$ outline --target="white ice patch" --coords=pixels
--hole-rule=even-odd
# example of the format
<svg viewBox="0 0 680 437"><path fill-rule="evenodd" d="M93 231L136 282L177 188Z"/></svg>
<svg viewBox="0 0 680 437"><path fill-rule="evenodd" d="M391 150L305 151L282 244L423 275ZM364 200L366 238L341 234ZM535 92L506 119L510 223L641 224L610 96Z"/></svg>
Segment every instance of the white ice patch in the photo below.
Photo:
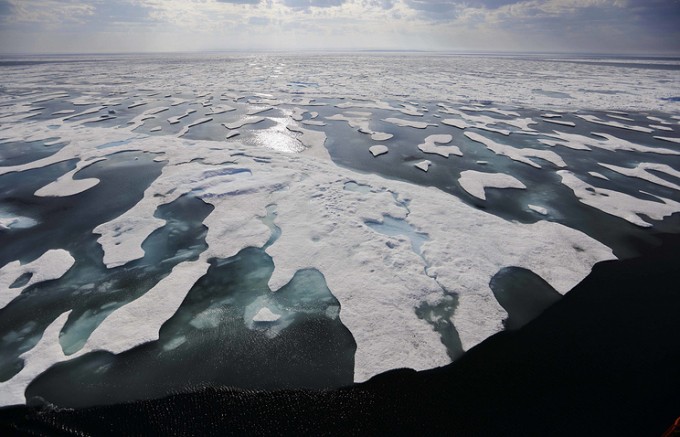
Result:
<svg viewBox="0 0 680 437"><path fill-rule="evenodd" d="M546 215L548 214L548 210L545 208L540 206L529 204L528 207L531 210L537 213L542 215Z"/></svg>
<svg viewBox="0 0 680 437"><path fill-rule="evenodd" d="M680 138L670 137L658 136L654 136L654 138L659 140L680 144ZM680 154L680 152L676 152L675 154Z"/></svg>
<svg viewBox="0 0 680 437"><path fill-rule="evenodd" d="M594 177L605 180L609 180L610 179L598 172L590 171L589 171L588 174Z"/></svg>
<svg viewBox="0 0 680 437"><path fill-rule="evenodd" d="M0 230L23 229L27 229L34 226L39 223L30 217L18 216L6 213L0 210Z"/></svg>
<svg viewBox="0 0 680 437"><path fill-rule="evenodd" d="M538 142L549 145L560 145L578 150L589 150L592 148L598 148L610 151L622 150L645 153L650 153L674 155L680 155L680 151L655 147L650 147L641 145L604 133L592 133L592 135L599 138L587 137L582 135L554 131L549 136L555 138L560 141L549 143L543 139Z"/></svg>
<svg viewBox="0 0 680 437"><path fill-rule="evenodd" d="M286 126L289 131L299 133L298 141L306 148L305 153L324 159L331 159L324 145L327 138L325 132L311 129L307 129L295 124L290 124Z"/></svg>
<svg viewBox="0 0 680 437"><path fill-rule="evenodd" d="M561 170L556 173L561 176L562 183L571 189L579 200L585 204L591 206L611 215L619 217L641 227L649 227L653 225L641 219L640 214L644 214L654 220L661 220L665 217L680 211L680 203L667 199L655 196L659 201L644 200L616 191L592 186L583 181L567 170Z"/></svg>
<svg viewBox="0 0 680 437"><path fill-rule="evenodd" d="M413 165L415 166L415 167L425 172L427 172L428 171L431 164L432 164L431 161L428 160L424 160Z"/></svg>
<svg viewBox="0 0 680 437"><path fill-rule="evenodd" d="M265 120L265 117L253 116L248 116L234 122L226 123L221 124L228 129L232 130L241 128L246 125L255 124L259 123Z"/></svg>
<svg viewBox="0 0 680 437"><path fill-rule="evenodd" d="M419 121L408 120L390 117L383 120L384 121L402 127L410 127L418 129L425 129L429 126L438 126L435 124Z"/></svg>
<svg viewBox="0 0 680 437"><path fill-rule="evenodd" d="M49 280L61 278L74 264L75 260L68 251L61 249L54 249L46 252L37 259L27 264L21 264L20 261L14 261L7 264L0 269L0 309L3 308L26 289L34 284ZM29 279L20 287L10 288L13 283L23 275L31 275Z"/></svg>
<svg viewBox="0 0 680 437"><path fill-rule="evenodd" d="M653 129L642 126L624 124L616 121L609 121L603 120L596 116L592 115L584 115L576 114L576 116L591 123L608 126L615 127L628 130L636 131L646 133L652 133Z"/></svg>
<svg viewBox="0 0 680 437"><path fill-rule="evenodd" d="M74 179L75 174L95 163L107 159L102 157L86 161L79 161L75 169L63 175L53 182L37 190L33 195L40 197L65 197L75 195L85 191L99 184L100 180L96 178L78 179Z"/></svg>
<svg viewBox="0 0 680 437"><path fill-rule="evenodd" d="M520 132L536 132L528 126L538 123L531 118L499 119L483 115L471 115L457 109L452 108L444 104L438 104L440 111L448 114L457 115L464 120L450 119L443 120L442 123L462 129L469 128L474 128L502 134L507 136L511 133L509 130L492 127L497 125L502 124L518 128ZM520 114L513 113L518 117Z"/></svg>
<svg viewBox="0 0 680 437"><path fill-rule="evenodd" d="M457 156L463 156L463 155L459 148L455 145L449 146L441 146L437 144L447 144L451 142L453 138L450 134L440 134L438 135L431 135L425 138L425 142L418 145L418 148L425 153L438 154L444 157L448 158L451 153Z"/></svg>
<svg viewBox="0 0 680 437"><path fill-rule="evenodd" d="M369 148L370 153L375 157L388 153L389 150L387 146L383 145L374 145Z"/></svg>
<svg viewBox="0 0 680 437"><path fill-rule="evenodd" d="M622 167L609 164L601 163L599 165L613 171L626 176L639 178L665 187L680 191L680 186L657 176L648 171L651 170L661 172L676 178L680 178L680 172L665 164L651 163L642 162L633 168Z"/></svg>
<svg viewBox="0 0 680 437"><path fill-rule="evenodd" d="M176 124L180 122L180 120L197 111L194 109L188 109L185 113L181 115L168 118L167 121L171 124Z"/></svg>
<svg viewBox="0 0 680 437"><path fill-rule="evenodd" d="M543 119L544 122L566 126L570 127L574 127L576 126L574 122L559 120L552 119L548 118L549 119Z"/></svg>
<svg viewBox="0 0 680 437"><path fill-rule="evenodd" d="M507 188L526 189L526 186L520 181L509 174L480 172L472 170L467 170L462 172L458 182L463 189L473 196L486 201L485 188L498 188L500 189Z"/></svg>
<svg viewBox="0 0 680 437"><path fill-rule="evenodd" d="M281 316L272 312L269 308L263 307L253 316L252 321L258 323L270 323L275 322L280 319Z"/></svg>
<svg viewBox="0 0 680 437"><path fill-rule="evenodd" d="M64 360L66 358L63 353L59 341L59 334L67 319L70 311L62 314L47 327L37 345L30 350L22 354L19 358L23 359L24 365L21 371L9 380L4 382L0 382L0 406L4 406L22 404L26 402L25 395L25 391L28 386L35 378L57 362Z"/></svg>
<svg viewBox="0 0 680 437"><path fill-rule="evenodd" d="M327 117L326 120L339 121L346 121L350 127L357 130L361 133L370 135L372 140L377 141L383 141L392 138L392 134L380 132L376 132L370 129L371 114L370 112L348 111L343 114L337 114Z"/></svg>
<svg viewBox="0 0 680 437"><path fill-rule="evenodd" d="M208 270L209 264L202 256L199 260L184 262L175 266L171 272L151 289L137 299L115 310L93 331L78 355L97 350L104 350L116 353L120 353L137 345L151 341L158 340L160 327L167 320L175 313L191 288Z"/></svg>
<svg viewBox="0 0 680 437"><path fill-rule="evenodd" d="M219 104L221 105L216 105L209 108L210 110L205 114L208 115L215 115L233 111L237 108L224 104Z"/></svg>
<svg viewBox="0 0 680 437"><path fill-rule="evenodd" d="M337 108L346 109L352 108L373 109L387 110L398 111L406 115L415 116L423 116L423 113L418 110L414 105L402 103L399 107L395 107L384 101L355 101L353 102L346 102L336 105Z"/></svg>
<svg viewBox="0 0 680 437"><path fill-rule="evenodd" d="M566 167L566 164L559 155L554 152L547 150L541 150L529 148L517 148L507 145L502 144L474 132L465 132L465 136L474 141L483 144L490 150L496 154L506 156L513 160L527 164L539 169L541 166L528 158L540 158L549 162L560 168Z"/></svg>
<svg viewBox="0 0 680 437"><path fill-rule="evenodd" d="M662 125L654 125L650 124L649 127L657 130L661 130L669 132L673 132L673 130L671 127Z"/></svg>

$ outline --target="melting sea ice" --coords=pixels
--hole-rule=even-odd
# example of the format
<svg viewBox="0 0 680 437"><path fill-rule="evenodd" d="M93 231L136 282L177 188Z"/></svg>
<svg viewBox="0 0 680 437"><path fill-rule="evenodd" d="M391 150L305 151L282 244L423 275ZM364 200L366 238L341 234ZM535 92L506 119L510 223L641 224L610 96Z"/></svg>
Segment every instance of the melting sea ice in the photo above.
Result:
<svg viewBox="0 0 680 437"><path fill-rule="evenodd" d="M626 74L591 74L612 66L535 58L505 60L504 66L524 73L521 77L497 67L497 58L417 55L228 55L132 57L111 56L106 65L90 64L92 76L76 76L78 61L4 65L0 102L0 405L10 405L40 398L61 406L84 406L163 396L192 387L214 385L257 389L340 387L398 367L425 369L447 364L495 332L524 325L585 277L596 262L632 256L655 243L658 232L680 233L680 105L672 96L680 69L675 63L626 69ZM563 71L563 77L536 79L540 67Z"/></svg>

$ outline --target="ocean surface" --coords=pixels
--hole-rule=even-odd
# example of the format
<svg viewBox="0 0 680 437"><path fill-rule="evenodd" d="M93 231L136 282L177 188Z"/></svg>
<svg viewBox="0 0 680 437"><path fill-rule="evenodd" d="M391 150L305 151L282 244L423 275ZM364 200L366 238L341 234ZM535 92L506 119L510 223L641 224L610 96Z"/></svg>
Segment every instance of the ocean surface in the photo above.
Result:
<svg viewBox="0 0 680 437"><path fill-rule="evenodd" d="M680 68L679 59L529 55L463 55L415 53L189 54L6 57L0 64L0 406L42 400L70 408L160 397L196 387L236 387L248 389L335 388L362 381L390 369L406 367L422 370L446 365L497 331L521 328L586 277L597 261L631 258L658 245L659 233L680 233Z"/></svg>

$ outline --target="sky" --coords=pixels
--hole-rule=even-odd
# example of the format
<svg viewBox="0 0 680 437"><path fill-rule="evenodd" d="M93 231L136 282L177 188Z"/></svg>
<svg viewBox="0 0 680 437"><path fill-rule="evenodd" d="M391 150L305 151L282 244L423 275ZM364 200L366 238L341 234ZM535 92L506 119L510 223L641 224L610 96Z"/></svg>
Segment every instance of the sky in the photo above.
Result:
<svg viewBox="0 0 680 437"><path fill-rule="evenodd" d="M654 54L680 55L680 0L0 0L0 53L101 53L138 52L290 50L380 50L497 51Z"/></svg>

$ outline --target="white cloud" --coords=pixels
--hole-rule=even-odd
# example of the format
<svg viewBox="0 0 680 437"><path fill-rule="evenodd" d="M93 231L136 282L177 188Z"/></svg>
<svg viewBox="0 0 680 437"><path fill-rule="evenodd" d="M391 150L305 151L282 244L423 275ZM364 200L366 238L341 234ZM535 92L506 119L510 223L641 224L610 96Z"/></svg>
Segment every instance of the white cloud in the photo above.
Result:
<svg viewBox="0 0 680 437"><path fill-rule="evenodd" d="M42 23L50 24L74 22L82 22L86 17L91 16L95 13L95 1L63 0L8 0L4 3L10 5L11 15L11 20L15 22Z"/></svg>
<svg viewBox="0 0 680 437"><path fill-rule="evenodd" d="M90 42L93 47L106 46L108 51L129 50L137 44L138 50L291 49L340 49L363 48L459 50L609 50L630 49L638 51L657 48L680 51L680 34L672 27L673 18L658 17L655 8L663 4L664 17L680 17L680 8L676 0L117 0L0 0L0 51L19 50L23 39L30 37L33 45L74 47L80 50ZM657 32L659 19L664 19L670 32Z"/></svg>

